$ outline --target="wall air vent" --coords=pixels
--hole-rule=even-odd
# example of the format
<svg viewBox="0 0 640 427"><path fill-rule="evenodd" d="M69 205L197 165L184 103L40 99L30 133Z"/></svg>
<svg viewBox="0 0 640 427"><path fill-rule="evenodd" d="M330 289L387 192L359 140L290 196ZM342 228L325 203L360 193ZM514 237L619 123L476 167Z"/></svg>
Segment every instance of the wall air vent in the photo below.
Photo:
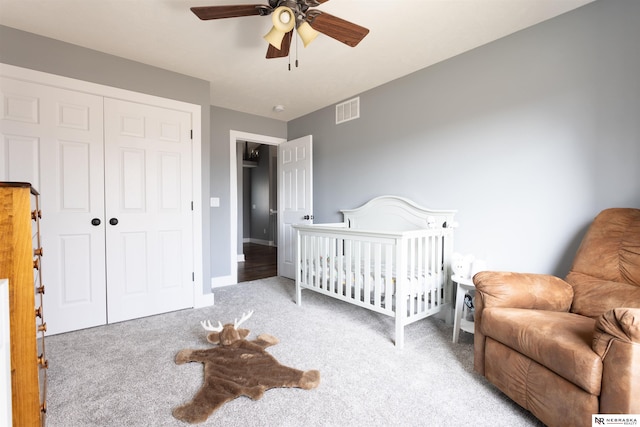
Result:
<svg viewBox="0 0 640 427"><path fill-rule="evenodd" d="M336 124L343 123L360 117L359 96L336 105Z"/></svg>

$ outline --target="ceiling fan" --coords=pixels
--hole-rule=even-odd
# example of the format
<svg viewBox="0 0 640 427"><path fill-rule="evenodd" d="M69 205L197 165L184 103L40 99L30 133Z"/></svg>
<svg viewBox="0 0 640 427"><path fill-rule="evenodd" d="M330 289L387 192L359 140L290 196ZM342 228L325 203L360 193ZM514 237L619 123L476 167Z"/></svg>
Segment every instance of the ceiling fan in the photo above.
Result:
<svg viewBox="0 0 640 427"><path fill-rule="evenodd" d="M319 10L312 9L329 0L269 0L267 5L256 4L190 7L191 11L202 20L209 20L257 15L262 16L272 15L273 28L264 37L269 43L266 58L278 58L288 56L294 29L296 29L305 47L321 33L329 36L349 46L354 47L369 33L368 29Z"/></svg>

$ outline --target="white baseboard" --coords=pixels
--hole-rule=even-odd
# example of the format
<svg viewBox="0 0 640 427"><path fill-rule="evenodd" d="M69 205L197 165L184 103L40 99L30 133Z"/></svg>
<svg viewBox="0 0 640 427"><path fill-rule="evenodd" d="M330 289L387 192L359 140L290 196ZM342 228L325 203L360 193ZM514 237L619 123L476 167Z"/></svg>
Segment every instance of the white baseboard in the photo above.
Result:
<svg viewBox="0 0 640 427"><path fill-rule="evenodd" d="M236 279L231 275L227 275L229 276L225 276L215 277L211 278L211 287L212 289L221 287L226 286L233 285L237 284L237 277Z"/></svg>

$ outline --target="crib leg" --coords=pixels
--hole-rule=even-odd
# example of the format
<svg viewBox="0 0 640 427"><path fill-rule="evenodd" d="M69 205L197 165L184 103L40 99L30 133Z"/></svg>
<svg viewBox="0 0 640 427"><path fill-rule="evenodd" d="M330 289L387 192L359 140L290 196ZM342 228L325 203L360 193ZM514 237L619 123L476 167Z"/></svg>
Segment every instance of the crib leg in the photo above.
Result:
<svg viewBox="0 0 640 427"><path fill-rule="evenodd" d="M298 281L296 281L296 304L299 306L301 306L302 302L301 297L301 286L300 286Z"/></svg>
<svg viewBox="0 0 640 427"><path fill-rule="evenodd" d="M395 344L396 348L401 349L404 347L404 326L401 320L397 315L397 312L395 321L396 323L395 340Z"/></svg>

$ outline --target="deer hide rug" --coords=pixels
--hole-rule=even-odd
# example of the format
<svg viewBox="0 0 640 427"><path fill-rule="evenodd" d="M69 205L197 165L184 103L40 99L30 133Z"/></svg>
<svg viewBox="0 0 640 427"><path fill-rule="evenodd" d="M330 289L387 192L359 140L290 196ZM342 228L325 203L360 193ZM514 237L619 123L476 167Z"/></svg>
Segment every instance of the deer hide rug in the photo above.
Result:
<svg viewBox="0 0 640 427"><path fill-rule="evenodd" d="M304 389L312 389L318 386L321 377L318 370L303 371L282 365L271 355L264 348L278 343L277 338L266 334L261 335L255 340L250 341L240 338L226 344L223 340L218 341L218 333L208 335L208 341L222 343L215 348L193 350L187 349L179 351L175 358L175 364L183 364L187 362L199 362L204 364L204 378L203 385L191 401L173 410L173 417L189 423L203 423L210 415L225 403L243 395L255 400L260 399L267 389L279 387L296 387Z"/></svg>

